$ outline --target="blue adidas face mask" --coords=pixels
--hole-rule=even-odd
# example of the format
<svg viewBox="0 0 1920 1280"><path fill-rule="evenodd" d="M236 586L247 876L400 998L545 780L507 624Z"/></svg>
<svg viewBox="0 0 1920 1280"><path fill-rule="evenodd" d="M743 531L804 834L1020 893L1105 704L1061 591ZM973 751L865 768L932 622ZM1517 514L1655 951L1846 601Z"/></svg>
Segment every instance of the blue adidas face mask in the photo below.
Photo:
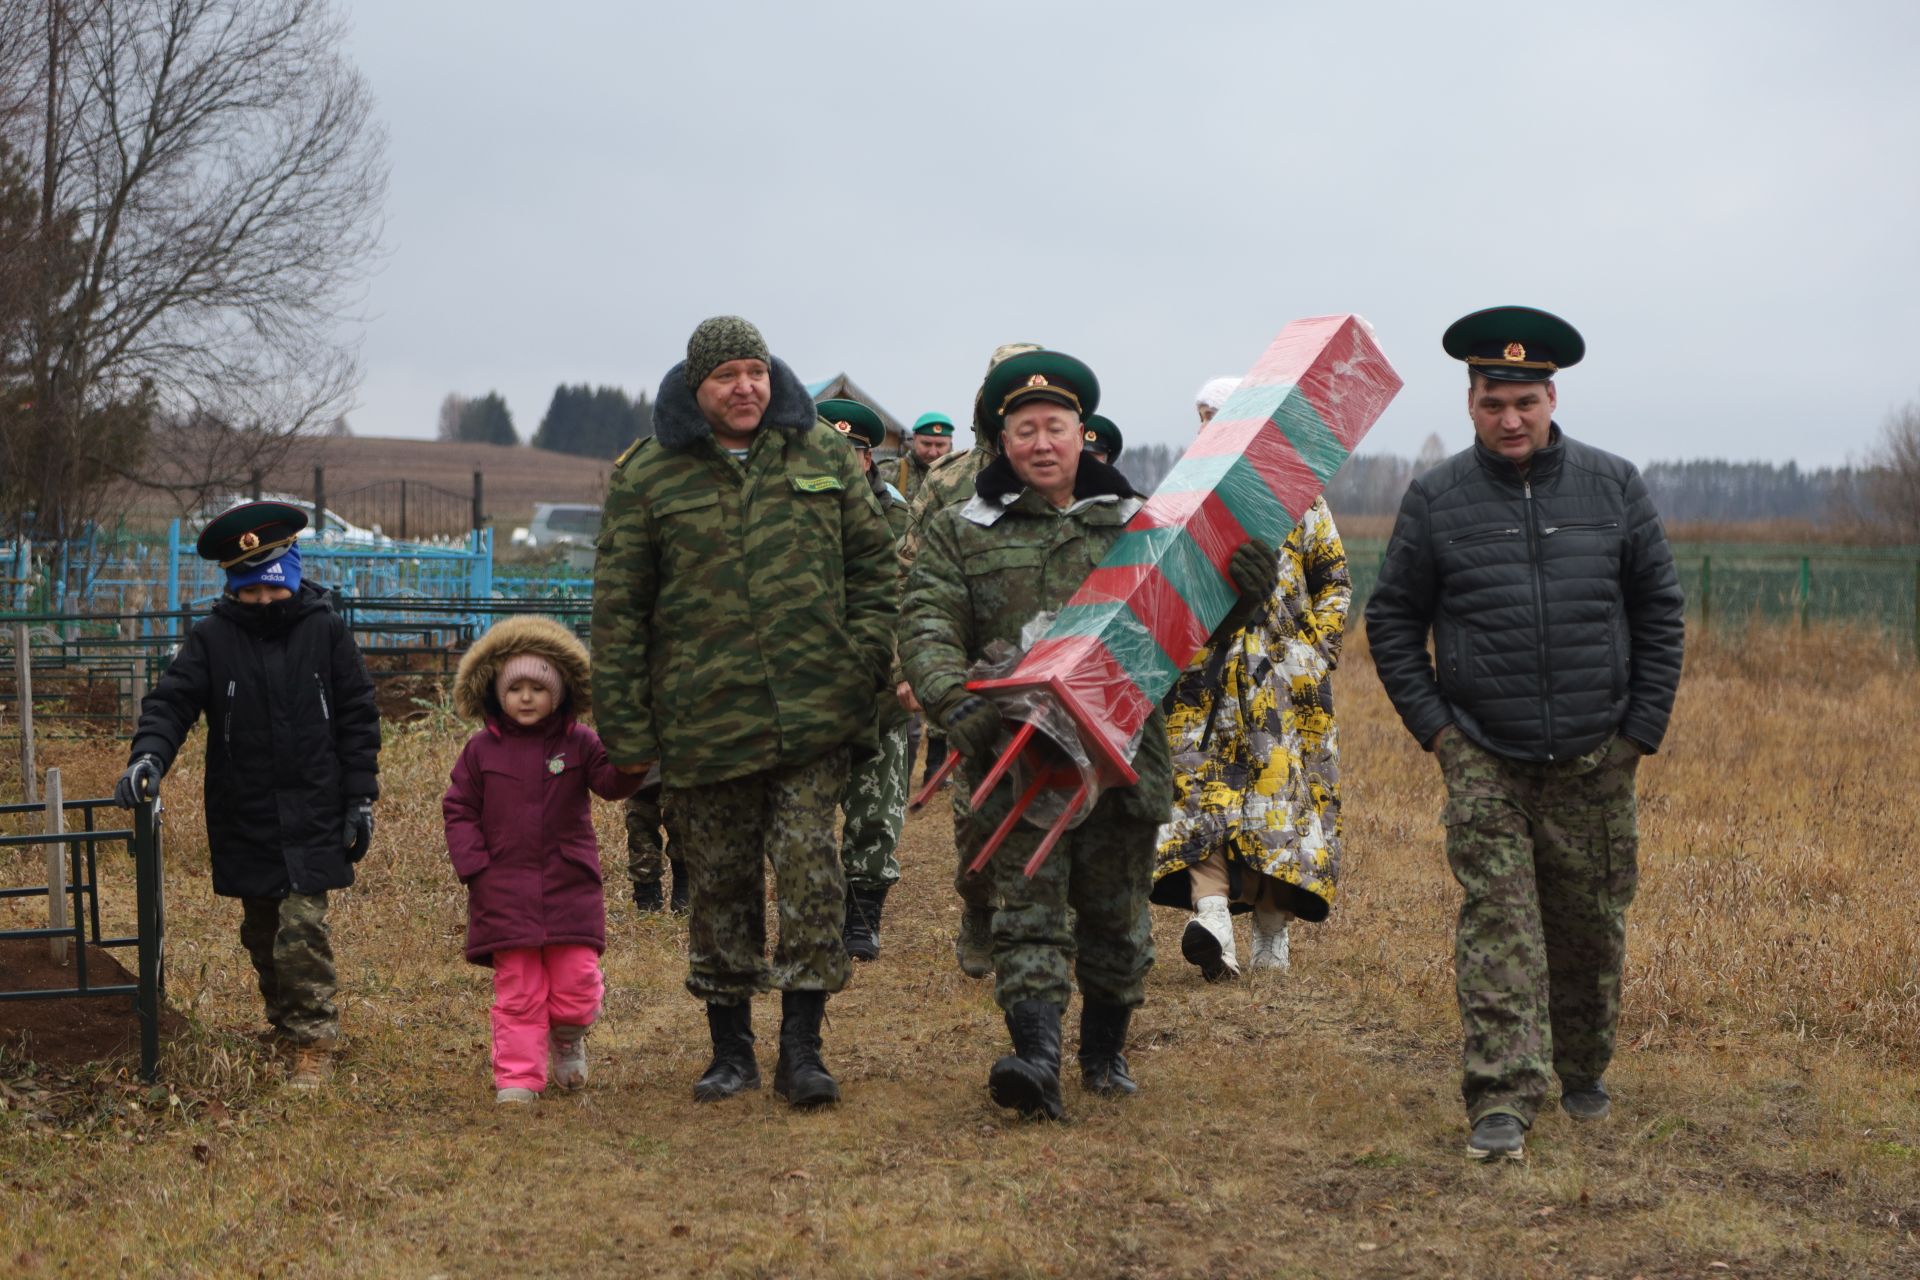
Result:
<svg viewBox="0 0 1920 1280"><path fill-rule="evenodd" d="M244 562L227 569L227 589L229 593L236 593L243 588L255 585L279 586L297 594L302 580L301 559L297 543L291 543L279 556L263 564L249 565Z"/></svg>

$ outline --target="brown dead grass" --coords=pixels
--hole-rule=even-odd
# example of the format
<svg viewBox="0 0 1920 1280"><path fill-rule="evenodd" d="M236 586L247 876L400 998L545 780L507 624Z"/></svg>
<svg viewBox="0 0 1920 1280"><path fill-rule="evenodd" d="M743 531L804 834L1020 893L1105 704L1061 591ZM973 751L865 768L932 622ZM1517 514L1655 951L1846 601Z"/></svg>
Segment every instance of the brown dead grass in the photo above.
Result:
<svg viewBox="0 0 1920 1280"><path fill-rule="evenodd" d="M1296 929L1294 972L1280 980L1208 988L1178 958L1176 915L1157 917L1159 956L1130 1050L1144 1093L1122 1105L1068 1091L1070 1125L1013 1124L991 1107L981 1084L1004 1036L988 990L952 969L948 841L937 811L911 822L882 956L831 1004L827 1051L847 1098L829 1114L792 1115L767 1092L715 1108L696 1108L686 1091L705 1060L702 1015L683 989L683 928L672 919L640 919L611 894L610 996L588 1093L501 1116L486 1087L486 975L460 961L463 901L440 852L437 800L458 738L433 716L389 736L378 844L362 887L339 896L335 916L351 1049L336 1088L318 1100L290 1098L247 1036L258 1018L232 907L207 894L194 766L170 779L170 994L194 1029L168 1050L166 1088L150 1093L109 1069L55 1076L1 1063L0 1170L10 1271L300 1275L1401 1276L1910 1276L1920 1272L1920 1087L1915 1084L1916 1009L1920 687L1860 637L1783 632L1693 653L1671 738L1643 770L1643 880L1635 908L1613 1121L1591 1129L1543 1115L1525 1168L1475 1169L1462 1160L1449 930L1457 896L1441 856L1436 770L1396 725L1359 645L1340 675L1349 827L1343 894L1330 923ZM105 791L118 753L59 746L70 795ZM619 882L618 808L599 813L612 880ZM771 1004L759 1003L763 1069L772 1067Z"/></svg>

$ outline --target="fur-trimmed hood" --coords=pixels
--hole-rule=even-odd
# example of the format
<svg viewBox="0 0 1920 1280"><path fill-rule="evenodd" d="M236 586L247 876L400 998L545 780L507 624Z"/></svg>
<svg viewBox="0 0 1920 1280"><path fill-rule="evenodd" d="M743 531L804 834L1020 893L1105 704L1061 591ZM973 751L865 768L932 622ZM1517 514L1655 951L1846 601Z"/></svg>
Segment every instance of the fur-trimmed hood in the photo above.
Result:
<svg viewBox="0 0 1920 1280"><path fill-rule="evenodd" d="M662 447L683 451L700 440L711 437L712 431L685 380L685 360L669 369L660 386L653 410L654 436ZM812 398L789 366L777 358L770 361L770 398L761 426L803 432L813 427L817 417Z"/></svg>
<svg viewBox="0 0 1920 1280"><path fill-rule="evenodd" d="M453 684L454 708L460 716L485 721L489 713L488 694L509 657L528 652L549 661L559 672L567 687L569 714L578 718L591 708L590 662L587 650L570 629L551 618L533 615L512 617L497 622L462 655Z"/></svg>
<svg viewBox="0 0 1920 1280"><path fill-rule="evenodd" d="M1122 499L1141 497L1120 470L1083 452L1079 461L1073 494L1076 500L1106 496ZM1009 502L1027 487L1018 477L1009 459L998 455L977 476L974 487L976 495L989 501L1004 504Z"/></svg>

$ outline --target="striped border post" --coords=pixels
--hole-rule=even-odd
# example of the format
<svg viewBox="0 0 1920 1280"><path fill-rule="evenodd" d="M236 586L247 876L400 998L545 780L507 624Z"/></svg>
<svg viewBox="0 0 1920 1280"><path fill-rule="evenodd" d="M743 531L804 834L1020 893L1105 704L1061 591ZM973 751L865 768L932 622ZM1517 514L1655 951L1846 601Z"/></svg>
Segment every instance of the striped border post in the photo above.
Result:
<svg viewBox="0 0 1920 1280"><path fill-rule="evenodd" d="M1045 690L1071 720L1102 785L1124 785L1137 780L1131 762L1141 727L1237 599L1226 569L1233 550L1252 537L1278 548L1403 385L1362 321L1351 314L1299 319L1286 326L1058 615L1050 628L1006 677L969 683L969 689L1000 694Z"/></svg>

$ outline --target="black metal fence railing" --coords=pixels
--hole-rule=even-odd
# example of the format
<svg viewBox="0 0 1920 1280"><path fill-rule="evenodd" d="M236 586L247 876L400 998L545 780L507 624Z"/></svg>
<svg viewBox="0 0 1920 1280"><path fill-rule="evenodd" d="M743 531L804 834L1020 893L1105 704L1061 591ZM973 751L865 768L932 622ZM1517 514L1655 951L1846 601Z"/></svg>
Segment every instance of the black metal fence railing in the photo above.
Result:
<svg viewBox="0 0 1920 1280"><path fill-rule="evenodd" d="M135 807L128 827L98 825L97 811L104 808L119 812L112 799L62 801L61 812L78 815L84 826L77 830L0 835L0 848L56 848L63 852L61 883L0 889L0 898L50 898L57 893L70 901L67 926L0 931L0 941L67 940L72 944L73 986L0 992L0 1001L86 997L131 996L139 1022L142 1077L152 1081L157 1072L159 1049L159 1013L164 993L164 921L160 805L157 799ZM101 848L125 848L135 864L136 930L132 936L103 937L99 900ZM94 984L88 971L88 946L102 949L137 948L137 973L135 983ZM46 813L46 804L0 805L0 817Z"/></svg>

